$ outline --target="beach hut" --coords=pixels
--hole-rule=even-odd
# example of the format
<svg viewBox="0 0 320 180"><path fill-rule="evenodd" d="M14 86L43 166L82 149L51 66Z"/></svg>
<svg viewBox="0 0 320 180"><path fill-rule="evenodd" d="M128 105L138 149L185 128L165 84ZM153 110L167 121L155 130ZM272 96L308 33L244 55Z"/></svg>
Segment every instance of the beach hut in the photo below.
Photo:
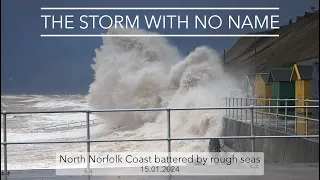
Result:
<svg viewBox="0 0 320 180"><path fill-rule="evenodd" d="M259 104L263 105L267 105L270 103L266 99L268 99L272 97L272 83L269 81L270 77L269 79L270 74L268 73L258 73L256 76L256 78L254 86L255 97L265 99L261 101L260 102Z"/></svg>
<svg viewBox="0 0 320 180"><path fill-rule="evenodd" d="M290 81L293 68L272 68L274 69L270 69L269 82L272 82L272 99L283 99L281 100L288 99L295 99L295 83ZM288 105L294 106L296 102L292 101L287 101ZM279 106L281 106L285 105L285 101L279 101ZM277 105L277 101L272 101L272 105Z"/></svg>
<svg viewBox="0 0 320 180"><path fill-rule="evenodd" d="M313 65L312 75L311 86L312 99L315 100L319 100L319 62L314 62ZM313 118L318 119L319 117L319 108L313 108L312 110ZM315 106L319 106L319 102L314 102L313 105Z"/></svg>
<svg viewBox="0 0 320 180"><path fill-rule="evenodd" d="M245 91L248 98L250 98L254 97L254 85L256 77L256 75L252 74L248 75L247 75L245 79L244 88Z"/></svg>
<svg viewBox="0 0 320 180"><path fill-rule="evenodd" d="M311 65L300 65L294 64L290 80L291 82L295 82L295 98L299 100L297 101L296 102L296 106L312 105L310 104L312 103L307 103L303 100L308 100L312 99L311 94L312 94L311 89L312 69L313 69ZM299 113L305 113L306 109L304 108L298 108L297 111ZM311 114L311 110L307 110L310 112Z"/></svg>

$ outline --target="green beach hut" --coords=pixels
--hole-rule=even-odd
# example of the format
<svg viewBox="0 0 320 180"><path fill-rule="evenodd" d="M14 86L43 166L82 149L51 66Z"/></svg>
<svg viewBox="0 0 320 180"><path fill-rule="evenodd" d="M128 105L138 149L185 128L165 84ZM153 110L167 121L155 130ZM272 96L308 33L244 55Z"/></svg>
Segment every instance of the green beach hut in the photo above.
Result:
<svg viewBox="0 0 320 180"><path fill-rule="evenodd" d="M269 70L270 75L269 78L269 82L272 82L272 99L295 99L295 82L290 81L293 68L274 68ZM288 101L288 105L293 106L295 105L295 101ZM285 106L285 101L279 101L279 105L281 106ZM273 101L272 105L277 105L277 101Z"/></svg>

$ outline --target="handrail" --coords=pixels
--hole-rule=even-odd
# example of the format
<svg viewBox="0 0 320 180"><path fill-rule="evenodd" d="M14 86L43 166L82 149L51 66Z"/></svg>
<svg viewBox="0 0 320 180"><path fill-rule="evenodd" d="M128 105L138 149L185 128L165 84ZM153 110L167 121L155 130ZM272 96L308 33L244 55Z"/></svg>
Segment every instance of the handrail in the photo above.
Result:
<svg viewBox="0 0 320 180"><path fill-rule="evenodd" d="M244 120L242 110L240 110L240 119L239 116L239 110L235 108L232 109L233 106L238 105L240 99L240 106L245 105L251 104L253 106L259 106L253 111L255 111L254 115L256 120L256 124L261 124L259 125L264 126L265 116L267 116L268 126L271 127L270 121L272 117L275 117L275 128L279 131L279 121L279 117L284 117L284 132L287 133L287 129L288 118L294 118L295 126L294 134L298 133L297 127L304 121L305 123L305 134L308 134L309 130L309 123L314 122L319 123L319 117L319 113L315 113L318 111L310 111L319 108L318 104L319 100L314 100L304 99L306 100L298 99L284 99L248 98L240 97L236 98L234 97L228 98L230 97L224 97L225 105L232 108L226 111L226 117L241 121L245 120L246 122L248 118L247 110L245 110L245 116ZM288 109L294 109L294 115L288 113ZM259 111L258 109L268 109L268 112ZM288 102L293 101L295 105L290 104L288 107ZM283 106L279 106L281 102L285 102ZM277 110L275 112L271 112L272 108ZM276 104L276 106L271 106L271 103ZM258 115L261 116L258 123ZM304 101L303 104L298 101ZM282 112L279 110L285 110ZM310 117L311 113L313 117ZM301 131L301 128L298 130ZM312 103L316 102L316 104ZM317 116L313 116L315 114Z"/></svg>
<svg viewBox="0 0 320 180"><path fill-rule="evenodd" d="M271 109L284 108L289 108L293 109L298 108L318 108L318 106L240 106L236 107L208 107L188 108L155 108L135 109L111 109L91 110L68 110L62 111L64 110L56 111L2 111L1 114L36 114L65 113L93 113L112 112L129 112L150 111L165 111L169 110L174 111L203 110L215 110L236 109L266 109L273 108Z"/></svg>
<svg viewBox="0 0 320 180"><path fill-rule="evenodd" d="M258 97L254 98L250 98L242 97L242 99L246 99L257 100L264 100L269 101L267 100L276 101L297 101L312 102L319 102L319 100L314 100L310 99L312 100L306 99L280 99L264 98L256 98ZM240 99L240 97L223 97L225 98L229 98L231 99L236 98Z"/></svg>
<svg viewBox="0 0 320 180"><path fill-rule="evenodd" d="M9 174L7 166L8 162L7 155L7 146L10 145L33 144L46 144L69 143L87 143L87 151L89 155L91 151L90 147L91 143L113 142L142 141L168 141L168 153L172 152L171 151L171 141L192 140L198 140L221 139L251 139L251 151L255 153L255 139L268 138L319 138L319 135L295 135L273 136L255 136L254 129L255 124L254 119L256 118L257 123L257 109L275 109L284 108L288 109L307 108L318 108L318 106L262 106L252 105L248 106L248 102L246 101L246 106L242 106L242 101L240 107L238 103L237 106L231 107L229 99L229 107L228 105L228 101L226 98L226 107L209 107L187 108L155 108L133 109L115 109L93 110L78 110L56 111L19 111L15 112L11 111L2 111L1 113L3 117L3 142L0 143L3 147L4 157L4 170L1 175L4 175L4 179L7 180ZM66 140L60 141L44 141L14 142L7 142L7 114L40 114L42 113L86 113L86 122L87 136L85 140L81 140L67 141ZM167 111L167 128L168 132L166 138L157 138L135 139L119 139L99 140L95 140L90 138L90 113L115 112L136 112L138 111ZM230 111L233 110L233 111L237 110L237 116L238 114L238 110L243 110L250 111L251 121L250 132L251 130L250 136L231 136L209 137L199 137L177 138L171 137L171 118L170 111L188 111L190 110L226 110L226 116L230 115ZM88 160L86 172L91 172L90 162ZM248 121L248 118L244 119ZM246 112L246 117L248 114Z"/></svg>
<svg viewBox="0 0 320 180"><path fill-rule="evenodd" d="M84 140L79 140L59 141L38 141L18 142L3 142L0 144L5 145L3 144L12 145L16 145L37 144L55 144L76 143L85 143L89 142L94 143L117 142L132 142L137 141L135 142L152 141L166 141L169 139L167 138L151 138L147 139L119 139L99 140L88 140L90 141ZM170 140L182 141L183 140L200 140L221 139L254 139L275 138L319 138L319 135L306 135L286 136L256 136L252 135L254 136L228 136L208 137L197 137L177 138L170 138Z"/></svg>

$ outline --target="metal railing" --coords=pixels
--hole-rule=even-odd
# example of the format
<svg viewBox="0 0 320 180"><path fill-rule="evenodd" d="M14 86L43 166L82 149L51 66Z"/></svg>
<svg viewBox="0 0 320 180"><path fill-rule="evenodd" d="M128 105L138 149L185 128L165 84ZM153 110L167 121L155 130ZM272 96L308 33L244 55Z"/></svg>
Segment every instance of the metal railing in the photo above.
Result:
<svg viewBox="0 0 320 180"><path fill-rule="evenodd" d="M89 156L91 149L90 144L93 143L114 142L143 141L167 141L168 145L168 149L167 150L170 156L171 148L171 141L199 140L222 139L251 139L251 151L255 153L255 139L268 138L319 138L319 135L298 135L290 136L292 135L278 136L255 136L254 129L255 124L254 121L254 117L255 109L269 109L284 108L280 106L252 106L224 107L210 107L188 108L161 108L139 109L118 109L96 110L83 110L61 111L43 111L21 112L7 112L5 111L1 112L3 119L3 142L0 143L3 147L4 163L4 168L2 174L5 180L7 180L9 174L7 164L8 164L7 153L7 145L36 144L51 144L74 143L86 143L86 151ZM86 113L86 126L87 132L85 140L80 140L48 141L43 141L13 142L7 142L7 114L40 114L42 113ZM245 110L250 111L251 116L250 123L251 125L250 136L230 136L208 137L197 137L179 138L175 138L171 136L171 111L193 111L195 110L225 110L230 113L230 110ZM150 111L165 111L167 114L167 137L163 138L136 139L117 139L95 140L91 139L90 134L90 113L125 112L136 112L141 111L145 112ZM91 170L89 161L87 161L87 166L88 178L90 175ZM286 106L286 108L301 108L306 107L304 106ZM308 108L319 108L316 106L306 106Z"/></svg>
<svg viewBox="0 0 320 180"><path fill-rule="evenodd" d="M258 98L228 98L224 98L226 107L246 106L250 105L257 106L265 106L270 108L261 109L254 109L254 117L256 121L255 124L258 124L262 126L266 126L281 131L285 133L294 134L303 134L307 135L311 133L312 129L311 125L317 123L314 127L318 127L314 130L319 130L319 113L315 113L310 110L310 104L318 104L315 106L313 105L314 108L319 108L319 100L288 99L270 99ZM226 110L225 115L228 118L237 120L242 121L247 121L251 118L249 113L247 109L243 110L235 109ZM292 122L290 123L293 124L293 128L291 130L288 126L288 122ZM300 127L304 126L304 131L302 132ZM271 108L274 106L279 106L279 108ZM283 122L282 128L280 122ZM289 108L294 107L296 108Z"/></svg>

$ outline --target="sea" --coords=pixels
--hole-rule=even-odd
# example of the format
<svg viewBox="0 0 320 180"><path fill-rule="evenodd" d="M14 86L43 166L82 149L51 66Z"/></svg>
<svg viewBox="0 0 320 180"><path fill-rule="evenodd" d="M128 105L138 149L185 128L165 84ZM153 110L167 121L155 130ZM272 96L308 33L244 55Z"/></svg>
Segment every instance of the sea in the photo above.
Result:
<svg viewBox="0 0 320 180"><path fill-rule="evenodd" d="M237 85L237 79L225 72L219 53L207 46L199 46L187 55L181 55L178 49L168 39L161 37L104 37L101 46L95 50L96 54L91 65L94 72L94 80L89 86L87 95L1 95L1 111L38 111L77 110L126 109L170 107L175 108L205 107L224 106L222 97L241 97L243 93ZM7 142L27 142L81 140L86 140L86 130L85 125L86 113L45 113L41 114L7 114ZM167 116L166 112L155 111L157 112L129 112L95 113L90 114L90 135L92 140L138 139L155 138L167 138L168 132ZM57 152L86 152L86 143L72 143L70 144L30 144L8 145L8 169L51 169L55 167L55 156ZM187 137L220 136L222 128L222 119L224 111L220 110L213 110L209 111L171 111L171 134L172 138ZM100 152L166 152L169 144L165 141L152 141L136 142L107 142L91 144L91 151ZM203 152L208 151L208 140L191 140L189 141L172 141L172 151L193 152ZM130 29L109 29L107 34L148 34L153 33L142 30ZM1 158L1 166L3 169L3 158ZM3 115L0 122L3 127Z"/></svg>

